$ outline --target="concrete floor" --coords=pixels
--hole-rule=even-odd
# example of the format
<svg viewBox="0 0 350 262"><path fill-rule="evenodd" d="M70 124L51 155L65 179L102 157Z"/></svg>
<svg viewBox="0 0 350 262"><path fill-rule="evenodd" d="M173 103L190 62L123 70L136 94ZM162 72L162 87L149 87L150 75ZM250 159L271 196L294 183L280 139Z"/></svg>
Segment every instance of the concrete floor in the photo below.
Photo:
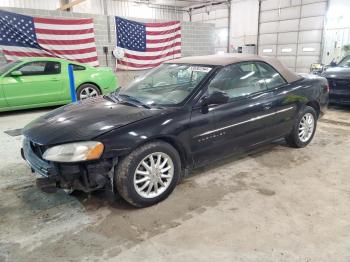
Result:
<svg viewBox="0 0 350 262"><path fill-rule="evenodd" d="M211 261L215 259L219 261L350 261L350 109L331 109L319 125L314 141L306 149L291 149L282 142L278 142L244 156L229 159L197 171L179 185L168 199L157 205L146 209L134 209L121 200L111 204L99 192L88 198L83 194L68 196L61 191L51 194L41 192L35 185L35 179L19 154L21 138L8 136L4 131L23 127L28 121L48 111L46 109L4 114L0 116L0 138L1 144L0 161L0 261L138 261L142 260L157 261Z"/></svg>

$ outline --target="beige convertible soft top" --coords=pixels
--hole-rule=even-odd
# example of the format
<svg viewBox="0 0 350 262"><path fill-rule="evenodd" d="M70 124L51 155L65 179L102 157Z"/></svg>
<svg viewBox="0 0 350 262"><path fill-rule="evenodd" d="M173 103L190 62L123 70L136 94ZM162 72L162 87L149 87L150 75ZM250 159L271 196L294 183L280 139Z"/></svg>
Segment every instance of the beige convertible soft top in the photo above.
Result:
<svg viewBox="0 0 350 262"><path fill-rule="evenodd" d="M259 56L258 55L238 54L223 54L221 55L194 56L193 56L176 59L165 62L166 63L179 63L184 64L207 65L219 65L224 66L240 62L253 61L261 61L269 64L279 72L285 79L289 83L293 82L301 78L301 77L297 75L290 70L278 60L276 58Z"/></svg>

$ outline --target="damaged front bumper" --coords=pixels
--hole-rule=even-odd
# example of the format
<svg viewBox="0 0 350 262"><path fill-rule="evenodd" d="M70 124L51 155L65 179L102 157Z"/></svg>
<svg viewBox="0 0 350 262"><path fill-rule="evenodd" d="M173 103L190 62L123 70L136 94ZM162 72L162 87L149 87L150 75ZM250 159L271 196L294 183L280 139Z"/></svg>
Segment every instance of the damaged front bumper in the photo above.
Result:
<svg viewBox="0 0 350 262"><path fill-rule="evenodd" d="M27 163L33 172L47 179L51 183L55 183L57 187L65 189L76 190L80 190L88 193L96 190L105 189L114 191L113 188L114 168L117 163L118 158L105 159L101 159L97 161L82 162L76 163L58 163L44 160L42 156L46 148L33 142L26 138L23 141L23 145L21 152L22 157Z"/></svg>

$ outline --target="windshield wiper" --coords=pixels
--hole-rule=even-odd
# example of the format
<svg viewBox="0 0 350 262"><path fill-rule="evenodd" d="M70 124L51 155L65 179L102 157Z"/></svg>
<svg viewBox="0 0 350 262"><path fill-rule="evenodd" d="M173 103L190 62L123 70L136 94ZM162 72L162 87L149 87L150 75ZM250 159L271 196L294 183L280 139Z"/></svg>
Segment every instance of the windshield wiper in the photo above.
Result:
<svg viewBox="0 0 350 262"><path fill-rule="evenodd" d="M119 101L116 97L113 97L109 95L104 95L103 98L111 102L115 103Z"/></svg>
<svg viewBox="0 0 350 262"><path fill-rule="evenodd" d="M112 92L108 94L103 96L106 100L108 100L112 102L120 102L119 96L119 92L117 91L113 91L115 92Z"/></svg>
<svg viewBox="0 0 350 262"><path fill-rule="evenodd" d="M119 99L119 101L123 102L127 102L136 106L139 106L140 105L148 109L150 109L152 108L148 105L142 102L134 97L127 95L123 94L119 94L117 98ZM121 101L120 97L126 99L122 99Z"/></svg>

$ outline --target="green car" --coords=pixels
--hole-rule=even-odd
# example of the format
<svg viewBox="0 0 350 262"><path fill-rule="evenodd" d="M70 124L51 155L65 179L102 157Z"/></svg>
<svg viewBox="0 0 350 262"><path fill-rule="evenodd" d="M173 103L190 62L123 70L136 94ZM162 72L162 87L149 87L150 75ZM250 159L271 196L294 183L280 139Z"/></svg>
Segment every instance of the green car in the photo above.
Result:
<svg viewBox="0 0 350 262"><path fill-rule="evenodd" d="M78 99L83 99L109 93L115 90L117 86L117 81L112 69L105 67L101 67L95 68L88 65L56 58L26 58L21 60L12 62L0 67L0 112L21 109L67 104L71 102L68 72L68 65L72 64L74 73L76 92Z"/></svg>

